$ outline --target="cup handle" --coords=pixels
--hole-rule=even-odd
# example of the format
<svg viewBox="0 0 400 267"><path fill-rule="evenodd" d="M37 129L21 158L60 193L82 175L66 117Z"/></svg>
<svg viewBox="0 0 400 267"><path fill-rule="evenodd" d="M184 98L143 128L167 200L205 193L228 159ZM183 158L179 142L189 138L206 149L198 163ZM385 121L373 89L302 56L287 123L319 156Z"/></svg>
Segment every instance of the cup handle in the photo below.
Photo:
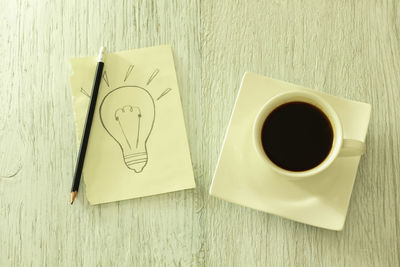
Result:
<svg viewBox="0 0 400 267"><path fill-rule="evenodd" d="M339 153L339 156L342 157L359 156L364 154L366 150L366 146L365 143L357 140L349 139L343 139L342 147Z"/></svg>

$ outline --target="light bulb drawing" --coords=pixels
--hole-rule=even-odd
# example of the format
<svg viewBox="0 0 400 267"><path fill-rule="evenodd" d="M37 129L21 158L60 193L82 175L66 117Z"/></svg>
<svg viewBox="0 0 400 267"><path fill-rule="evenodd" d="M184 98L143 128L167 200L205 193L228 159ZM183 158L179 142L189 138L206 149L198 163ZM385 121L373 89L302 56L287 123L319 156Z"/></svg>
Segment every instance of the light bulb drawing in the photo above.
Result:
<svg viewBox="0 0 400 267"><path fill-rule="evenodd" d="M108 93L103 99L100 106L100 119L103 126L107 132L119 145L122 151L124 162L128 168L138 173L142 172L148 161L148 155L146 145L154 125L155 113L155 106L153 98L148 91L143 88L136 86L124 86L115 89Z"/></svg>
<svg viewBox="0 0 400 267"><path fill-rule="evenodd" d="M115 88L106 94L101 101L99 109L100 121L104 129L120 148L122 153L122 160L127 168L137 173L141 173L145 168L148 162L147 142L149 141L155 121L156 110L155 102L163 98L173 90L171 88L167 88L162 91L157 93L158 97L153 97L149 90L137 85L127 85ZM159 68L155 68L145 83L146 88L150 85L160 72ZM129 82L129 78L132 74L135 66L130 64L123 78L124 83ZM110 88L110 81L106 68L103 72L103 80L106 87ZM79 91L90 99L90 94L83 88Z"/></svg>

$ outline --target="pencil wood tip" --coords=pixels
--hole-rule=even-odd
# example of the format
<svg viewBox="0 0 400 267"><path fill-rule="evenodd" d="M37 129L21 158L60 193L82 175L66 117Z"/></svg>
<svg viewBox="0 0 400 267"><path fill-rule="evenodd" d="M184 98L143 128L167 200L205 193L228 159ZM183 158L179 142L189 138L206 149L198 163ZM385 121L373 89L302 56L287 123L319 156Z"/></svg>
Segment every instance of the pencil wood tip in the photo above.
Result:
<svg viewBox="0 0 400 267"><path fill-rule="evenodd" d="M77 195L78 191L75 191L71 192L71 194L70 199L71 197L70 201L71 206L72 205Z"/></svg>

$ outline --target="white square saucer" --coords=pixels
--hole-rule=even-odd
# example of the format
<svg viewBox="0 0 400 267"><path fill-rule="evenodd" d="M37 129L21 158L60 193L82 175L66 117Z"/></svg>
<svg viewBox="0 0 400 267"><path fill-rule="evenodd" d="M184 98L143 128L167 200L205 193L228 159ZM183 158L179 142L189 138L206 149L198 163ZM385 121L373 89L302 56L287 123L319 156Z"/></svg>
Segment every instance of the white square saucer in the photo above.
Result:
<svg viewBox="0 0 400 267"><path fill-rule="evenodd" d="M315 93L326 100L334 108L342 123L344 138L365 141L370 117L371 105L344 99L285 82L272 79L252 73L245 73L235 104L216 169L210 189L210 194L224 200L307 224L333 230L342 230L344 225L349 202L358 167L360 156L339 158L324 172L315 176L296 181L290 181L269 169L257 153L254 147L252 129L257 113L270 98L280 93L293 90L302 90Z"/></svg>

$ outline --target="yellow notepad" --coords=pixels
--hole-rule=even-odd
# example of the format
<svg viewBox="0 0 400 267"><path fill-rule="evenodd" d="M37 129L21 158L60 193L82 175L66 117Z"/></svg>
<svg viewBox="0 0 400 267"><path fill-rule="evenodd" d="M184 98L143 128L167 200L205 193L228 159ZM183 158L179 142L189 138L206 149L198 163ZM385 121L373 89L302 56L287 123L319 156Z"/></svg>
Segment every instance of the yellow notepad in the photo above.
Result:
<svg viewBox="0 0 400 267"><path fill-rule="evenodd" d="M83 171L83 178L86 185L86 194L90 204L96 204L152 195L186 189L195 187L194 179L176 75L171 47L166 45L128 51L106 54L104 71L98 96ZM95 57L71 58L73 73L70 80L72 91L77 131L77 139L79 144L84 126L94 74L97 62Z"/></svg>

